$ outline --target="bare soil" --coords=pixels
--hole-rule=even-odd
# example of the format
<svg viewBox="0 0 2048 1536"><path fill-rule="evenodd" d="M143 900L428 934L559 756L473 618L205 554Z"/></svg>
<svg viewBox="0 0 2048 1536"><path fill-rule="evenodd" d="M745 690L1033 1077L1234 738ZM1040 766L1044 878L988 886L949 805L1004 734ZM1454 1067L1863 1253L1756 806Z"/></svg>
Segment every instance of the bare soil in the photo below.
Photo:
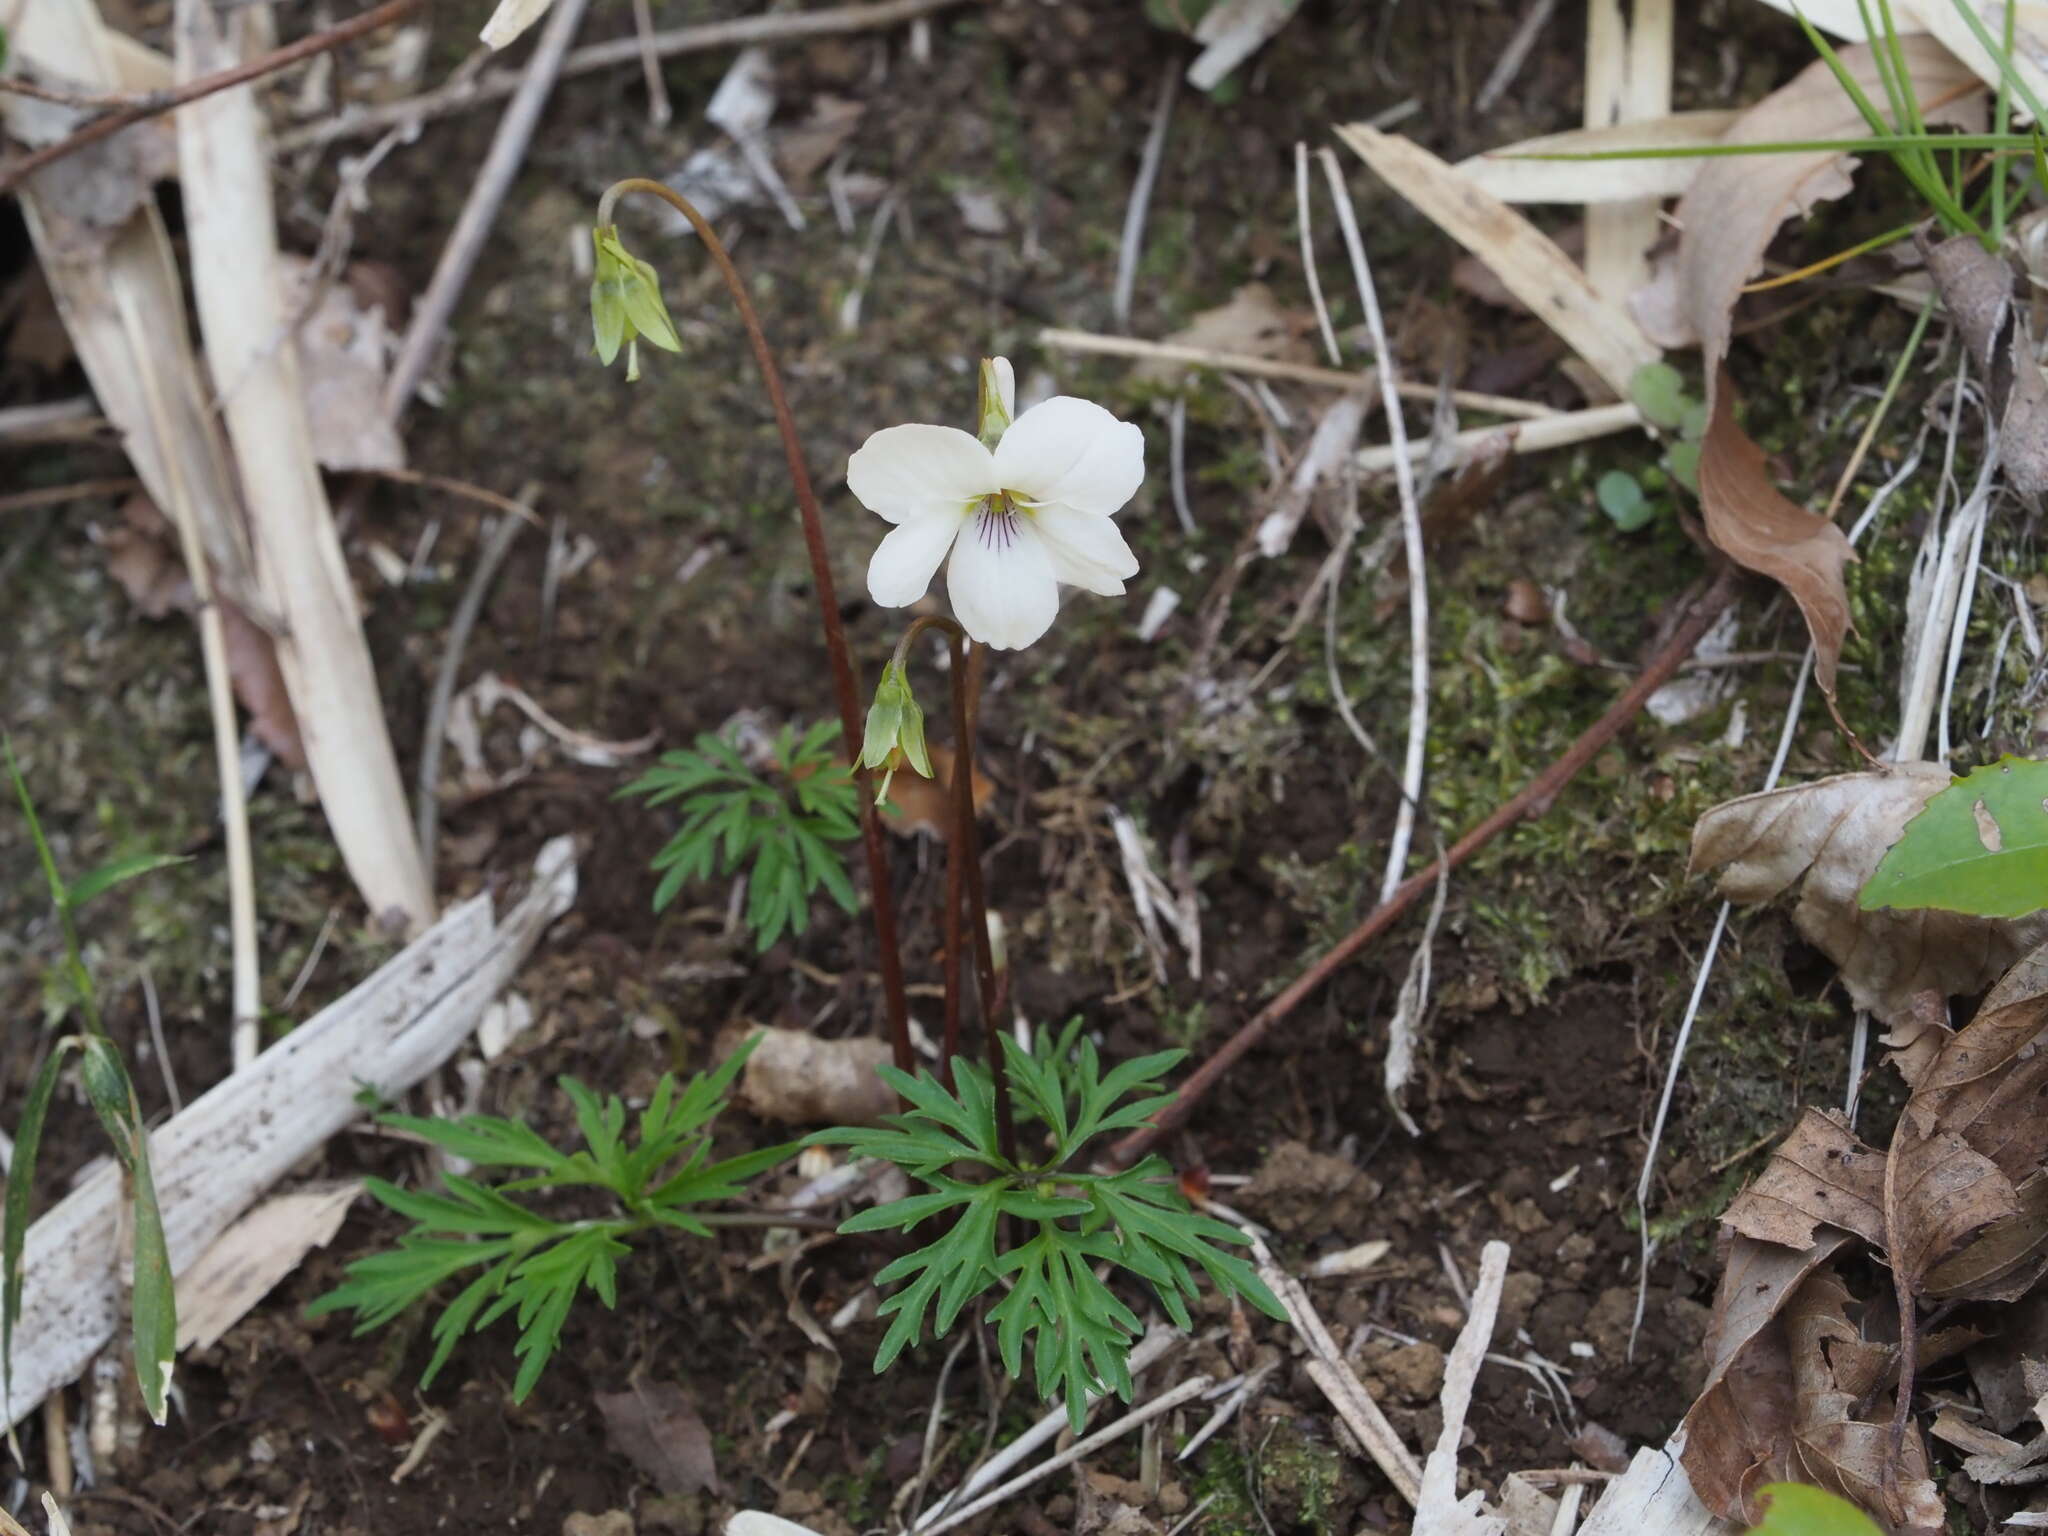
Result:
<svg viewBox="0 0 2048 1536"><path fill-rule="evenodd" d="M1698 1385L1713 1215L1759 1139L1840 1090L1844 1010L1775 914L1746 919L1707 1013L1652 1209L1662 1241L1635 1332L1642 1241L1633 1192L1670 1036L1713 905L1681 872L1691 815L1756 780L1758 745L1722 746L1734 701L1775 722L1791 668L1772 664L1682 727L1639 722L1551 814L1456 880L1436 957L1440 1000L1409 1138L1381 1091L1385 1025L1416 927L1361 960L1240 1066L1167 1152L1276 1234L1289 1263L1378 1238L1392 1246L1371 1272L1313 1286L1318 1304L1411 1445L1434 1439L1438 1376L1482 1242L1505 1237L1515 1252L1497 1349L1558 1369L1487 1368L1471 1421L1471 1463L1484 1477L1586 1459L1593 1425L1632 1445L1662 1441ZM400 1225L369 1207L218 1346L182 1364L178 1413L79 1497L79 1533L561 1531L568 1516L629 1509L643 1531L712 1531L731 1507L778 1508L827 1534L877 1528L916 1464L943 1352L928 1345L882 1379L867 1369L879 1327L853 1324L826 1392L789 1297L825 1318L864 1287L889 1245L849 1238L764 1266L757 1232L649 1247L626 1268L617 1312L584 1306L534 1396L513 1407L509 1333L468 1341L423 1394L424 1316L364 1339L302 1308ZM1189 687L1196 610L1262 502L1258 422L1213 379L1188 382L1194 538L1181 534L1159 472L1126 518L1147 574L1122 607L1078 597L1048 643L997 663L984 713L992 898L1010 924L1019 1011L1042 1024L1083 1013L1111 1053L1213 1044L1371 905L1394 796L1332 709L1319 623L1282 647L1274 637L1326 550L1319 533L1245 582L1212 681L1238 687L1276 652L1281 665L1233 714L1203 710ZM415 466L512 492L537 481L540 510L596 551L543 624L543 537L516 546L468 654L586 732L680 744L749 708L772 722L822 716L831 700L779 452L736 328L686 245L639 226L635 246L662 266L686 346L631 389L587 359L587 315L568 255L606 181L681 163L725 59L672 61L677 123L653 130L632 70L562 86L463 306L434 404L409 424ZM998 350L1145 423L1153 464L1166 462L1162 388L1032 346L1044 323L1106 329L1118 228L1163 63L1186 52L1127 0L1005 0L935 20L930 64L913 62L901 34L826 41L778 53L779 121L800 121L827 95L864 104L850 163L889 180L903 201L849 336L836 323L872 213L844 238L813 180L801 234L760 206L725 219L784 363L822 485L874 427L966 414L974 356ZM0 696L61 851L78 866L136 836L197 854L159 890L97 915L90 935L117 1034L148 1058L137 968L152 964L187 1093L224 1071L225 940L203 699L189 625L137 618L89 538L110 505L10 527L0 577L16 652ZM861 1034L877 1027L871 938L834 911L758 960L726 924L722 889L649 911L659 817L611 797L625 776L546 758L522 781L443 815L442 894L510 885L549 835L580 838L584 893L519 980L539 1022L487 1075L483 1105L567 1133L560 1073L628 1095L707 1062L714 1037L738 1020ZM1255 278L1306 308L1293 231L1292 144L1415 98L1403 127L1448 156L1576 122L1581 20L1563 5L1500 107L1482 119L1469 106L1523 6L1308 3L1222 102L1182 94L1151 222L1134 332L1162 336ZM1676 522L1626 541L1594 509L1590 481L1635 447L1523 463L1431 546L1440 619L1431 819L1447 840L1517 786L1606 706L1616 682L1510 615L1512 581L1564 582L1591 643L1631 665L1702 563ZM1213 1494L1196 1532L1400 1530L1399 1500L1337 1442L1325 1403L1292 1363L1201 1460L1170 1470L1155 1516ZM477 543L471 509L386 485L339 489L393 725L410 772L426 691ZM1359 171L1350 178L1409 365L1565 404L1577 398L1536 326L1453 289L1447 245ZM382 958L310 810L274 774L259 801L267 999L283 997L331 910L339 927L292 1016L301 1019ZM422 286L489 135L489 111L437 122L374 177L355 246ZM608 1443L592 1399L638 1374L684 1384L713 1432L722 1490L664 1501ZM1182 836L1204 901L1205 971L1152 983L1105 819L1111 805L1136 814L1162 855ZM1800 56L1796 28L1711 2L1682 24L1682 106L1744 100ZM18 830L5 825L0 960L11 1087L32 1072L52 945ZM1398 594L1358 581L1344 597L1333 654L1383 746L1402 730L1405 620ZM870 669L897 632L859 579L875 523L837 488L828 497L842 612ZM894 850L914 980L936 980L938 851L905 839ZM1098 1485L1057 1480L979 1530L1085 1529ZM987 1406L971 1350L952 1379L939 1487L977 1450ZM334 1142L302 1174L417 1176L411 1147L364 1132ZM1833 357L1841 387L1881 378L1894 316L1846 299L1868 336ZM287 238L309 245L333 183L331 162L289 169ZM82 1110L64 1107L43 1170L52 1199L98 1145ZM24 485L119 472L113 453L68 448L13 460ZM487 7L464 0L432 15L433 70L459 60ZM1853 430L1782 441L1790 469L1826 484ZM16 331L5 401L76 389L77 375L24 360ZM394 590L371 573L372 542L410 557L433 525L424 579ZM1796 617L1757 596L1746 643L1796 654ZM1135 614L1156 584L1186 599L1158 642L1135 640ZM1011 233L965 234L953 194L993 192ZM448 1425L402 1482L393 1472L412 1436L442 1414ZM743 9L670 0L653 8L664 27ZM780 1134L735 1111L720 1132L735 1150ZM498 767L523 756L509 713L485 742ZM1829 735L1802 737L1795 770L1839 763ZM1106 1479L1137 1474L1130 1445L1093 1463ZM588 37L622 34L625 8L598 7ZM1010 1391L1000 1433L1029 1422L1028 1391ZM1327 226L1318 238L1326 285L1345 269ZM153 1063L136 1074L153 1111L165 1108ZM46 1465L35 1425L23 1437L32 1477ZM1282 389L1300 423L1322 397Z"/></svg>

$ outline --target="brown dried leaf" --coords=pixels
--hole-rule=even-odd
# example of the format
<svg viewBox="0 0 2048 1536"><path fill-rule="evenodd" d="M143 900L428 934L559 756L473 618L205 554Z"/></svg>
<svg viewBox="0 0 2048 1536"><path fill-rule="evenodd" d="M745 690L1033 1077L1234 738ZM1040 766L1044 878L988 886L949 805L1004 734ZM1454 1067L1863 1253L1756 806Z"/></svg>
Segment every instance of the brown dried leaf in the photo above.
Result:
<svg viewBox="0 0 2048 1536"><path fill-rule="evenodd" d="M1639 317L1652 338L1667 347L1699 342L1711 380L1727 350L1734 306L1744 285L1760 271L1765 252L1782 223L1850 190L1855 158L1824 151L1811 154L1731 155L1705 160L1677 207L1676 220L1682 232L1676 260L1634 302ZM1818 59L1787 84L1747 109L1723 138L1724 145L1864 137L1869 129L1855 103L1843 92L1826 62ZM1928 124L1980 129L1986 120L1985 93L1965 65L1938 44L1921 36L1901 39L1908 73ZM1841 61L1870 97L1883 99L1873 51L1862 45L1840 49Z"/></svg>
<svg viewBox="0 0 2048 1536"><path fill-rule="evenodd" d="M1839 1277L1829 1269L1809 1277L1784 1311L1784 1326L1794 1377L1793 1451L1797 1478L1834 1491L1867 1510L1881 1512L1889 1525L1903 1536L1940 1536L1946 1529L1943 1503L1931 1479L1926 1449L1917 1427L1909 1426L1894 1458L1890 1422L1856 1418L1857 1398L1838 1381L1830 1348L1853 1349L1863 1341L1846 1313L1852 1297Z"/></svg>
<svg viewBox="0 0 2048 1536"><path fill-rule="evenodd" d="M1783 584L1803 610L1816 648L1816 681L1832 699L1840 649L1850 621L1842 567L1851 554L1846 539L1831 523L1789 502L1770 481L1762 453L1735 422L1721 368L1731 334L1733 309L1781 223L1851 189L1854 157L1821 153L1718 157L1704 164L1677 208L1681 237L1676 260L1637 298L1637 313L1651 337L1668 346L1698 339L1709 384L1710 425L1699 462L1700 495L1710 539L1738 563ZM1860 112L1824 61L1817 61L1745 113L1723 140L1730 144L1857 137L1868 131ZM1901 40L1908 78L1929 124L1982 126L1985 95L1972 73L1947 50L1920 36ZM1884 88L1870 47L1842 48L1840 60L1872 97Z"/></svg>
<svg viewBox="0 0 2048 1536"><path fill-rule="evenodd" d="M2031 501L2048 489L2048 381L2039 365L2028 319L2014 302L2014 271L2002 255L1987 251L1975 237L1958 236L1934 246L1921 245L1926 264L1967 349L1985 379L1993 413L1999 420L1998 436L2001 466L2010 485Z"/></svg>
<svg viewBox="0 0 2048 1536"><path fill-rule="evenodd" d="M882 819L893 831L906 836L924 836L944 841L953 818L951 779L954 759L951 747L934 743L927 747L935 777L927 779L909 770L899 771L890 786L889 797L882 810ZM983 812L994 797L996 785L977 766L974 771L973 798L978 813Z"/></svg>
<svg viewBox="0 0 2048 1536"><path fill-rule="evenodd" d="M1958 1298L2010 1302L2029 1292L2048 1269L2048 1171L2037 1170L2015 1186L2019 1210L2012 1216L1989 1224L1978 1237L1954 1257L1932 1269L1923 1280L1922 1295L1940 1299Z"/></svg>
<svg viewBox="0 0 2048 1536"><path fill-rule="evenodd" d="M1735 1198L1721 1220L1743 1236L1800 1249L1810 1248L1821 1225L1845 1228L1875 1245L1883 1246L1884 1155L1857 1140L1840 1111L1809 1108L1758 1178Z"/></svg>
<svg viewBox="0 0 2048 1536"><path fill-rule="evenodd" d="M1893 1024L1879 1041L1888 1048L1887 1061L1897 1069L1909 1090L1917 1087L1954 1032L1948 1024L1947 998L1937 991L1930 990L1912 995L1907 1015Z"/></svg>
<svg viewBox="0 0 2048 1536"><path fill-rule="evenodd" d="M1846 536L1830 521L1790 501L1773 484L1762 449L1736 424L1726 378L1712 394L1711 416L1698 461L1699 494L1707 532L1714 545L1742 566L1777 581L1797 601L1815 647L1815 681L1832 698L1840 652L1851 622L1842 568L1854 555Z"/></svg>
<svg viewBox="0 0 2048 1536"><path fill-rule="evenodd" d="M635 1378L623 1392L595 1394L594 1401L604 1420L608 1443L667 1495L680 1496L707 1490L716 1495L720 1490L710 1432L688 1396L672 1382L651 1384Z"/></svg>
<svg viewBox="0 0 2048 1536"><path fill-rule="evenodd" d="M1316 359L1309 337L1314 321L1306 314L1285 309L1267 284L1252 282L1237 289L1227 304L1198 313L1189 325L1165 338L1169 344L1244 356L1299 363L1311 363ZM1148 360L1133 371L1137 377L1171 383L1185 373L1188 365Z"/></svg>
<svg viewBox="0 0 2048 1536"><path fill-rule="evenodd" d="M123 524L99 534L98 541L106 555L108 568L141 613L153 620L193 608L193 591L175 546L175 537L156 505L139 492L123 505ZM250 727L260 741L294 772L306 767L305 748L282 676L273 639L231 602L223 599L220 604L229 674L236 696L250 716Z"/></svg>
<svg viewBox="0 0 2048 1536"><path fill-rule="evenodd" d="M1944 996L1977 992L2048 935L2048 915L1998 921L1930 910L1861 911L1857 893L1910 818L1951 779L1946 767L1910 762L1886 771L1846 774L1728 801L1703 815L1694 830L1690 867L1694 874L1720 868L1719 891L1742 904L1770 900L1804 878L1793 918L1800 933L1836 961L1853 1001L1890 1026L1913 1019L1914 994L1934 989Z"/></svg>
<svg viewBox="0 0 2048 1536"><path fill-rule="evenodd" d="M1812 1246L1798 1251L1735 1234L1729 1245L1706 1343L1711 1364L1707 1384L1681 1424L1683 1464L1697 1495L1707 1507L1729 1519L1754 1506L1754 1493L1766 1484L1789 1475L1789 1448L1794 1406L1794 1385L1790 1352L1779 1314L1801 1283L1853 1236L1844 1229L1821 1227Z"/></svg>
<svg viewBox="0 0 2048 1536"><path fill-rule="evenodd" d="M788 1124L867 1125L898 1109L895 1093L876 1074L876 1067L891 1063L890 1046L872 1037L826 1039L801 1030L768 1027L743 1068L738 1095L750 1111L765 1119ZM734 1048L755 1030L734 1031L730 1044Z"/></svg>

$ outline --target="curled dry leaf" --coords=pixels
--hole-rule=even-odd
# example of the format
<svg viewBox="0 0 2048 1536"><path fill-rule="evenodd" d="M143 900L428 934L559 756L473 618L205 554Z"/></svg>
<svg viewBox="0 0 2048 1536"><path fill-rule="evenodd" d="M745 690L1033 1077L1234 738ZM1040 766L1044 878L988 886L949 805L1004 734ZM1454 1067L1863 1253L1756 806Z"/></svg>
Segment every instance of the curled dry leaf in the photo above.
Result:
<svg viewBox="0 0 2048 1536"><path fill-rule="evenodd" d="M1849 1236L1823 1227L1821 1241L1800 1252L1736 1236L1717 1297L1710 1340L1716 1353L1709 1384L1682 1425L1683 1463L1700 1500L1724 1518L1753 1522L1761 1515L1757 1494L1768 1483L1789 1480L1822 1486L1884 1516L1894 1529L1912 1536L1934 1536L1943 1529L1941 1501L1929 1477L1927 1452L1917 1430L1908 1429L1890 1479L1891 1429L1888 1421L1858 1417L1859 1395L1841 1379L1845 1365L1858 1386L1869 1386L1874 1355L1847 1314L1852 1297L1826 1260Z"/></svg>
<svg viewBox="0 0 2048 1536"><path fill-rule="evenodd" d="M826 1039L801 1030L770 1028L759 1030L760 1039L742 1071L738 1095L747 1109L764 1119L787 1124L860 1126L873 1123L898 1109L895 1093L876 1075L876 1068L890 1063L890 1046L875 1038ZM755 1030L734 1031L730 1044L736 1046Z"/></svg>
<svg viewBox="0 0 2048 1536"><path fill-rule="evenodd" d="M1830 523L1788 501L1769 480L1761 450L1736 426L1719 373L1729 344L1734 306L1781 224L1849 191L1857 160L1835 152L1721 157L1705 162L1677 207L1681 235L1676 260L1635 300L1636 313L1652 339L1671 347L1695 339L1703 350L1712 420L1699 463L1700 494L1710 539L1736 562L1785 584L1805 614L1816 648L1816 680L1831 699L1841 644L1850 624L1841 570L1850 553L1845 538ZM1861 137L1869 132L1861 114L1825 62L1819 60L1746 112L1724 138L1731 144ZM1985 120L1985 92L1966 66L1938 44L1922 36L1901 39L1908 80L1928 124L1978 128ZM1840 60L1872 99L1882 99L1884 87L1869 46L1841 49Z"/></svg>
<svg viewBox="0 0 2048 1536"><path fill-rule="evenodd" d="M1963 341L1986 382L1992 414L1997 418L2000 462L2009 485L2033 501L2048 489L2048 380L2036 358L2035 340L2027 314L2014 300L2014 270L2002 255L1989 252L1972 236L1959 236L1923 250L1926 264Z"/></svg>
<svg viewBox="0 0 2048 1536"><path fill-rule="evenodd" d="M890 786L889 796L882 809L882 821L898 834L945 840L954 815L951 784L954 758L951 748L942 744L930 744L928 750L935 777L928 779L909 770L898 771ZM984 812L995 794L995 783L976 766L974 770L972 795L977 812Z"/></svg>
<svg viewBox="0 0 2048 1536"><path fill-rule="evenodd" d="M1912 816L1950 781L1948 771L1937 763L1907 763L1887 771L1847 774L1740 798L1710 809L1694 828L1690 868L1695 873L1718 869L1720 894L1743 904L1769 900L1804 879L1793 920L1800 933L1837 963L1854 1002L1891 1026L1912 1020L1915 994L1930 990L1946 996L1977 992L2048 935L2048 917L1985 919L1931 910L1863 912L1858 905L1859 890Z"/></svg>
<svg viewBox="0 0 2048 1536"><path fill-rule="evenodd" d="M1791 1360L1779 1315L1800 1284L1853 1236L1843 1229L1820 1228L1813 1244L1799 1251L1735 1234L1728 1250L1706 1340L1710 1366L1707 1383L1680 1426L1683 1466L1700 1501L1718 1514L1734 1519L1753 1509L1759 1488L1786 1476L1793 1395Z"/></svg>
<svg viewBox="0 0 2048 1536"><path fill-rule="evenodd" d="M1840 653L1851 622L1842 570L1854 554L1847 538L1832 522L1792 502L1774 485L1763 450L1735 423L1731 389L1723 375L1712 396L1709 426L1701 443L1697 471L1700 500L1709 539L1740 565L1779 582L1798 604L1815 647L1815 681L1832 699Z"/></svg>

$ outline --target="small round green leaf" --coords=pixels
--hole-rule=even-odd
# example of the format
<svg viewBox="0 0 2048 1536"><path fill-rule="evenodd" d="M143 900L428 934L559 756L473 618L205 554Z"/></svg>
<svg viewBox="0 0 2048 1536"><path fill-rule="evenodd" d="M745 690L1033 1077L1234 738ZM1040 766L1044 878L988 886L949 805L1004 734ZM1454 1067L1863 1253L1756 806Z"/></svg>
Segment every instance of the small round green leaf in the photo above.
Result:
<svg viewBox="0 0 2048 1536"><path fill-rule="evenodd" d="M1605 473L1596 484L1596 497L1601 508L1621 531L1633 531L1645 525L1655 514L1655 505L1646 498L1638 481L1625 471L1616 470Z"/></svg>
<svg viewBox="0 0 2048 1536"><path fill-rule="evenodd" d="M1931 798L1887 852L1859 895L1863 910L1934 908L1984 917L2015 918L2048 908L2048 763L2007 757L1957 780Z"/></svg>
<svg viewBox="0 0 2048 1536"><path fill-rule="evenodd" d="M1630 382L1631 398L1646 419L1661 428L1674 429L1678 427L1689 402L1681 375L1667 363L1649 363L1637 370Z"/></svg>

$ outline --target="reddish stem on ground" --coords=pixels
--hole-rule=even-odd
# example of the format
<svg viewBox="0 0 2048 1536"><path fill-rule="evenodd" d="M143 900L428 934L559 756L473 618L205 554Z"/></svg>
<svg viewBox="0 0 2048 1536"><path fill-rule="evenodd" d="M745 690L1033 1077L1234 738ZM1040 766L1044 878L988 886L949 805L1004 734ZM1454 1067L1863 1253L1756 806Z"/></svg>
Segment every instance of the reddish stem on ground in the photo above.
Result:
<svg viewBox="0 0 2048 1536"><path fill-rule="evenodd" d="M855 671L839 612L820 510L774 356L742 280L717 232L690 202L665 184L645 178L628 178L609 188L599 206L599 224L607 224L615 201L627 192L642 192L663 200L689 220L720 271L748 336L771 403L799 507L840 717L844 750L857 783L862 836L871 885L871 902L879 952L878 958L895 1065L906 1074L915 1070L887 850L868 771L860 766L864 713Z"/></svg>
<svg viewBox="0 0 2048 1536"><path fill-rule="evenodd" d="M1253 1047L1355 954L1391 927L1422 896L1432 889L1442 872L1456 868L1518 820L1546 812L1558 793L1640 712L1652 693L1672 678L1735 595L1739 572L1725 564L1711 586L1690 608L1648 664L1616 702L1557 759L1450 848L1444 856L1410 878L1345 937L1243 1026L1179 1086L1175 1095L1150 1124L1132 1132L1111 1147L1104 1160L1112 1167L1127 1167L1149 1152L1160 1138L1183 1123L1201 1098Z"/></svg>

